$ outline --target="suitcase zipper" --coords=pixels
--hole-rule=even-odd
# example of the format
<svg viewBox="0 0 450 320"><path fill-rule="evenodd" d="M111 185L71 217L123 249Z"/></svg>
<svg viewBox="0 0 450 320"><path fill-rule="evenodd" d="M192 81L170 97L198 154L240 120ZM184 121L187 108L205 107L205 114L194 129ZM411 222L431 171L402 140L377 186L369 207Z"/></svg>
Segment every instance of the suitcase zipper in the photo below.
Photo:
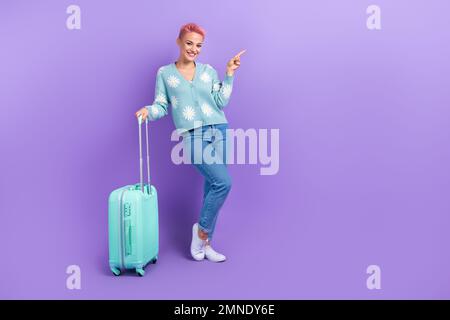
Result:
<svg viewBox="0 0 450 320"><path fill-rule="evenodd" d="M124 189L121 194L120 201L120 222L119 226L120 230L120 243L121 241L120 249L121 263L121 267L125 269L125 265L124 248L124 221L123 204L123 200L125 193L127 190L128 189Z"/></svg>

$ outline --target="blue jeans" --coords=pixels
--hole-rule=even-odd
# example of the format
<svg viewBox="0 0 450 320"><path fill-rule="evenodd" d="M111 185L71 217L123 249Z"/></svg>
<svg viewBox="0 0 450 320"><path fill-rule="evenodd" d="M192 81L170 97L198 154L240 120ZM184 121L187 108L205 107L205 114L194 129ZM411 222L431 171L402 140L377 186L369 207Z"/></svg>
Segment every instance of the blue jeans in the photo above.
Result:
<svg viewBox="0 0 450 320"><path fill-rule="evenodd" d="M227 158L227 147L226 130L228 126L227 122L222 124L205 125L199 128L193 129L183 134L184 148L184 152L188 152L187 158L197 169L204 177L203 203L199 221L199 228L208 234L208 239L211 240L213 235L219 211L228 195L230 191L232 182L228 172L226 160Z"/></svg>

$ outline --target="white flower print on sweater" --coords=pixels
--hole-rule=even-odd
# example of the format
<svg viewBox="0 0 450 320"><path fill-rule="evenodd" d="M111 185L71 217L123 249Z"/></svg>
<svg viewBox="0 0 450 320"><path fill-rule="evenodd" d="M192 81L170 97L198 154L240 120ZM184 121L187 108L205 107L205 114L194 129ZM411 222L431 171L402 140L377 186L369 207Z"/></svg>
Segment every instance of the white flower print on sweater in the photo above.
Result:
<svg viewBox="0 0 450 320"><path fill-rule="evenodd" d="M171 96L170 100L173 108L176 109L178 105L178 98L177 100L176 96Z"/></svg>
<svg viewBox="0 0 450 320"><path fill-rule="evenodd" d="M167 103L167 99L165 94L161 93L158 93L158 94L155 100L156 103L166 104Z"/></svg>
<svg viewBox="0 0 450 320"><path fill-rule="evenodd" d="M191 121L193 120L196 114L194 108L190 106L185 106L183 109L183 115L186 120Z"/></svg>
<svg viewBox="0 0 450 320"><path fill-rule="evenodd" d="M180 82L180 80L175 76L172 75L168 77L167 82L170 87L174 88L178 87L178 86Z"/></svg>
<svg viewBox="0 0 450 320"><path fill-rule="evenodd" d="M225 85L222 90L222 94L227 100L230 96L232 91L232 87L229 85Z"/></svg>
<svg viewBox="0 0 450 320"><path fill-rule="evenodd" d="M156 106L152 105L151 108L151 112L152 116L156 117L157 115L158 117L159 112L158 108Z"/></svg>
<svg viewBox="0 0 450 320"><path fill-rule="evenodd" d="M201 80L206 83L210 83L211 81L211 77L208 73L204 72L200 77Z"/></svg>
<svg viewBox="0 0 450 320"><path fill-rule="evenodd" d="M210 105L206 103L204 103L201 105L201 109L203 113L204 114L208 117L210 117L212 115L213 111Z"/></svg>

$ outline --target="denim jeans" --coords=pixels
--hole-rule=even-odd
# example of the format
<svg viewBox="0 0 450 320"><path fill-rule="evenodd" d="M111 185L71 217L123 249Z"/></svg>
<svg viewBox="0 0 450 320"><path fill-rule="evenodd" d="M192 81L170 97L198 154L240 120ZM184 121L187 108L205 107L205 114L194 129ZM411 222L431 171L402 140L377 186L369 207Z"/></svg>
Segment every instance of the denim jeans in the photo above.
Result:
<svg viewBox="0 0 450 320"><path fill-rule="evenodd" d="M211 240L213 235L219 211L228 195L230 191L232 182L227 167L227 148L226 129L229 127L227 123L219 124L207 125L188 131L183 134L184 152L188 152L187 158L204 177L203 202L199 220L199 228L208 234L208 239Z"/></svg>

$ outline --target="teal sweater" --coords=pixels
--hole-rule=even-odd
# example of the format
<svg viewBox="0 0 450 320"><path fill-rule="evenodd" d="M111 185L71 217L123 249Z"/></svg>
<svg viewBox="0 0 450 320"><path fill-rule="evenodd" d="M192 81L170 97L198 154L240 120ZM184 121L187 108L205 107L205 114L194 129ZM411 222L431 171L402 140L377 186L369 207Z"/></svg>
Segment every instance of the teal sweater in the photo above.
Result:
<svg viewBox="0 0 450 320"><path fill-rule="evenodd" d="M174 63L163 66L158 69L155 88L155 98L153 104L146 106L149 112L148 117L150 121L154 121L163 117L168 114L168 105L171 104L171 111L173 120L178 133L181 134L191 129L210 124L228 123L224 113L223 108L228 104L232 90L234 76L225 75L224 81L220 81L217 71L210 64L203 64L199 62L195 62L196 65L194 78L192 82L185 79L179 71Z"/></svg>

